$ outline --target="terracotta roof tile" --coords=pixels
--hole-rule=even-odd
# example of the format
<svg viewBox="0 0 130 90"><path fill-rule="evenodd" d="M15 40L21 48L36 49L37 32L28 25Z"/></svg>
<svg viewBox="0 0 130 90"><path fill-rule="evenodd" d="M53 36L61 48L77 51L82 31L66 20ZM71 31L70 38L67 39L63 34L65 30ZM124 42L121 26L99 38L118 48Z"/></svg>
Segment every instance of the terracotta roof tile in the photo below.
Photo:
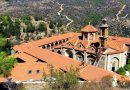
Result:
<svg viewBox="0 0 130 90"><path fill-rule="evenodd" d="M69 41L63 44L63 47L73 48L78 49L80 49L75 46L79 43L81 43L86 47L90 46L91 43L94 43L99 42L99 37L100 36L96 35L96 40L95 40L91 42L84 41L79 39L79 37L77 37L81 34L74 33L70 33L62 35L47 38L40 40L31 42L27 44L23 44L18 46L15 46L14 49L21 51L25 53L34 57L31 61L35 61L34 58L37 58L44 61L49 64L53 65L53 66L63 70L66 71L68 71L71 66L80 68L80 66L81 62L58 54L45 49L40 48L37 46L39 46L53 42L57 41L62 39L69 38ZM81 69L80 70L80 78L82 78L86 80L101 80L102 77L109 75L116 75L120 80L121 76L115 73L107 71L103 69L98 68L90 65L88 65ZM108 42L108 47L114 49L115 51L113 52L109 52L109 54L117 52L125 51L126 50L126 46L125 48L124 43L128 43L129 45L129 39L123 38L123 39L112 37L110 35ZM96 32L97 30L96 28L90 25L89 25L85 27L80 31L89 32ZM71 44L76 47L68 46L67 47L67 43L71 43ZM26 61L30 61L26 58L23 58L28 60ZM24 77L20 77L18 78L22 78ZM33 79L37 79L37 78L33 77L35 78ZM39 80L40 77L38 77ZM130 81L129 78L128 80ZM58 47L60 47L59 45ZM97 74L98 72L98 76Z"/></svg>
<svg viewBox="0 0 130 90"><path fill-rule="evenodd" d="M80 30L83 32L97 32L98 31L94 26L90 25L87 25Z"/></svg>
<svg viewBox="0 0 130 90"><path fill-rule="evenodd" d="M20 80L21 81L26 81L31 79L36 80L42 79L43 75L43 70L46 71L47 71L46 67L47 69L47 64L41 63L31 63L33 64L29 63L18 63L20 64L16 65L14 69L12 70L10 78L11 77L12 77L14 81ZM29 69L30 70L33 72L30 74L28 74ZM35 72L38 70L40 70L40 73L38 74ZM21 74L23 75L20 75Z"/></svg>
<svg viewBox="0 0 130 90"><path fill-rule="evenodd" d="M130 38L120 37L114 36L110 36L109 38L114 41L122 42L126 44L130 45Z"/></svg>
<svg viewBox="0 0 130 90"><path fill-rule="evenodd" d="M46 63L18 63L15 67L11 72L11 76L8 78L12 78L14 82L15 81L20 81L18 80L23 81L27 81L31 79L35 80L39 80L43 78L43 76L47 74L48 72L49 74L49 71ZM6 81L6 78L2 77L0 77L0 82L2 82ZM29 71L30 69L32 72L30 74L28 73ZM38 74L37 71L37 70L40 70Z"/></svg>
<svg viewBox="0 0 130 90"><path fill-rule="evenodd" d="M74 67L80 68L80 66L81 62L76 60L74 60L70 58L65 57L56 53L52 52L51 51L39 48L30 48L29 50L25 50L23 51L34 56L48 63L49 64L53 65L53 66L61 69L65 71L66 71L70 70L68 69L73 66ZM100 80L105 76L111 75L115 75L117 73L110 72L103 69L102 69L89 65L85 66L84 68L80 69L80 73L79 73L81 78L87 80ZM121 76L118 77L118 78L119 79ZM97 74L98 72L98 76ZM38 52L40 53L37 53Z"/></svg>
<svg viewBox="0 0 130 90"><path fill-rule="evenodd" d="M80 70L80 76L84 78L82 79L89 80L100 80L104 77L109 75L113 75L115 74L109 71L103 70L105 69L95 68L94 66L88 65L87 66Z"/></svg>
<svg viewBox="0 0 130 90"><path fill-rule="evenodd" d="M22 52L23 53L15 54L16 59L17 58L19 58L25 61L26 62L31 62L29 63L36 62L38 59L31 56Z"/></svg>
<svg viewBox="0 0 130 90"><path fill-rule="evenodd" d="M49 64L54 65L52 66L56 66L61 69L66 70L72 66L73 64L73 66L77 66L80 62L79 61L75 62L76 61L70 58L68 58L64 56L58 54L45 49L43 49L35 47L36 48L31 48L28 50L23 50L23 52L27 52L26 53L31 55L44 61L48 63ZM55 58L55 63L54 61Z"/></svg>
<svg viewBox="0 0 130 90"><path fill-rule="evenodd" d="M94 80L98 81L103 80L101 79L107 76L110 76L118 78L116 79L120 81L127 80L125 81L130 81L130 78L128 77L122 76L116 73L111 71L107 71L103 69L95 67L91 65L87 65L87 66L81 69L79 73L81 75L79 76L83 78L81 79L90 80L88 81Z"/></svg>
<svg viewBox="0 0 130 90"><path fill-rule="evenodd" d="M60 35L47 38L42 39L40 40L29 42L28 44L35 46L40 46L54 42L67 38L68 38L79 35L79 33L70 32L70 33Z"/></svg>
<svg viewBox="0 0 130 90"><path fill-rule="evenodd" d="M115 52L116 51L112 52L110 52L114 54L115 53L120 53L126 51L128 49L125 45L124 43L115 41L109 41L107 47L107 48L111 48L117 51Z"/></svg>

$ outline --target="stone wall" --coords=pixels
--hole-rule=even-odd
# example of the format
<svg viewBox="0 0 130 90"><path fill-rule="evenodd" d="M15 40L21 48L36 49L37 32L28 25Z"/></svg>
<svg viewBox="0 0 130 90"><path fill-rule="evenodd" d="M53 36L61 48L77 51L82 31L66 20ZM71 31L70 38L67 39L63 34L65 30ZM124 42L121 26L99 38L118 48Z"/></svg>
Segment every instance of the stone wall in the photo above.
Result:
<svg viewBox="0 0 130 90"><path fill-rule="evenodd" d="M48 84L46 83L23 83L24 86L26 90L48 90Z"/></svg>

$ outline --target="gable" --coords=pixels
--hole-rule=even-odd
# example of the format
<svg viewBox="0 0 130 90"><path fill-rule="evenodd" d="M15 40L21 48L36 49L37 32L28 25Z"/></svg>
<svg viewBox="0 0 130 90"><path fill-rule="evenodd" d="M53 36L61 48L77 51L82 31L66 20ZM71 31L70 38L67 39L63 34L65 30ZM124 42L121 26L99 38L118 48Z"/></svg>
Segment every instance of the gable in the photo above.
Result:
<svg viewBox="0 0 130 90"><path fill-rule="evenodd" d="M69 46L73 46L70 42L65 45Z"/></svg>
<svg viewBox="0 0 130 90"><path fill-rule="evenodd" d="M94 52L95 54L96 50L96 47L92 46L91 45L88 49L87 47L87 51L92 52Z"/></svg>

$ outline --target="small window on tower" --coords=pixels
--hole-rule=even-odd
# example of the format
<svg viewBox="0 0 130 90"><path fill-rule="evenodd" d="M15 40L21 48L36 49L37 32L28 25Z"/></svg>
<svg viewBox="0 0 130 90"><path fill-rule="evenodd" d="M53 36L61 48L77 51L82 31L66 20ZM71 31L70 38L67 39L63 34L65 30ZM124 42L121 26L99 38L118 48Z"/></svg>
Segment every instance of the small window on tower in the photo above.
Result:
<svg viewBox="0 0 130 90"><path fill-rule="evenodd" d="M88 34L85 34L85 39L87 39L88 38Z"/></svg>
<svg viewBox="0 0 130 90"><path fill-rule="evenodd" d="M90 40L93 40L93 34L90 34L90 38L89 36Z"/></svg>

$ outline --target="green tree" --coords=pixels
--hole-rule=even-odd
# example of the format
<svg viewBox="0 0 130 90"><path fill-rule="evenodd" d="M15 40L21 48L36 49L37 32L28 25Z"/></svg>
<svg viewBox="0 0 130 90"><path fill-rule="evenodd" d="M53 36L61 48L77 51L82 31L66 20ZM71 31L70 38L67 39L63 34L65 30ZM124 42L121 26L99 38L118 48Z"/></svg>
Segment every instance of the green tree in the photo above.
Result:
<svg viewBox="0 0 130 90"><path fill-rule="evenodd" d="M27 21L29 22L25 25L27 25L27 30L26 28L25 33L27 33L32 32L32 34L35 30L35 26L33 25L32 25L31 21Z"/></svg>
<svg viewBox="0 0 130 90"><path fill-rule="evenodd" d="M5 49L5 47L7 39L5 38L0 38L0 51L4 51Z"/></svg>
<svg viewBox="0 0 130 90"><path fill-rule="evenodd" d="M41 32L45 32L47 28L46 28L45 24L41 23L40 24L38 30Z"/></svg>
<svg viewBox="0 0 130 90"><path fill-rule="evenodd" d="M78 75L79 70L76 68L71 68L67 71L69 72L65 72L60 70L56 70L52 68L50 68L50 73L51 79L48 81L51 83L49 83L51 86L51 88L55 88L57 90L57 89L62 90L66 89L64 90L68 89L66 90L71 90L72 85L73 86L77 86L78 84L79 78L78 80L79 74Z"/></svg>
<svg viewBox="0 0 130 90"><path fill-rule="evenodd" d="M4 52L0 52L0 56L2 56L0 59L0 75L5 76L3 77L8 77L10 74L12 70L17 62L17 60L15 58L7 56L8 55Z"/></svg>
<svg viewBox="0 0 130 90"><path fill-rule="evenodd" d="M130 71L130 64L126 64L124 67L125 70Z"/></svg>
<svg viewBox="0 0 130 90"><path fill-rule="evenodd" d="M5 38L0 38L0 51L4 51L8 53L9 55L10 53L10 49L12 46L12 44Z"/></svg>
<svg viewBox="0 0 130 90"><path fill-rule="evenodd" d="M15 35L18 39L20 35L20 23L19 19L15 19L15 21L13 23L12 28L13 26L12 35Z"/></svg>
<svg viewBox="0 0 130 90"><path fill-rule="evenodd" d="M4 35L2 36L8 37L10 35L10 31L9 27L12 22L11 21L11 17L8 15L3 15L1 16L0 17L0 27L1 25L0 32Z"/></svg>
<svg viewBox="0 0 130 90"><path fill-rule="evenodd" d="M126 73L124 68L122 67L118 69L117 72L119 74L124 76L125 74Z"/></svg>
<svg viewBox="0 0 130 90"><path fill-rule="evenodd" d="M130 59L128 59L127 62L127 64L130 64Z"/></svg>
<svg viewBox="0 0 130 90"><path fill-rule="evenodd" d="M87 24L91 23L93 25L97 25L99 22L99 20L100 22L102 18L103 20L103 15L102 14L98 14L91 11L92 12L87 13L87 19L85 19L84 23Z"/></svg>

